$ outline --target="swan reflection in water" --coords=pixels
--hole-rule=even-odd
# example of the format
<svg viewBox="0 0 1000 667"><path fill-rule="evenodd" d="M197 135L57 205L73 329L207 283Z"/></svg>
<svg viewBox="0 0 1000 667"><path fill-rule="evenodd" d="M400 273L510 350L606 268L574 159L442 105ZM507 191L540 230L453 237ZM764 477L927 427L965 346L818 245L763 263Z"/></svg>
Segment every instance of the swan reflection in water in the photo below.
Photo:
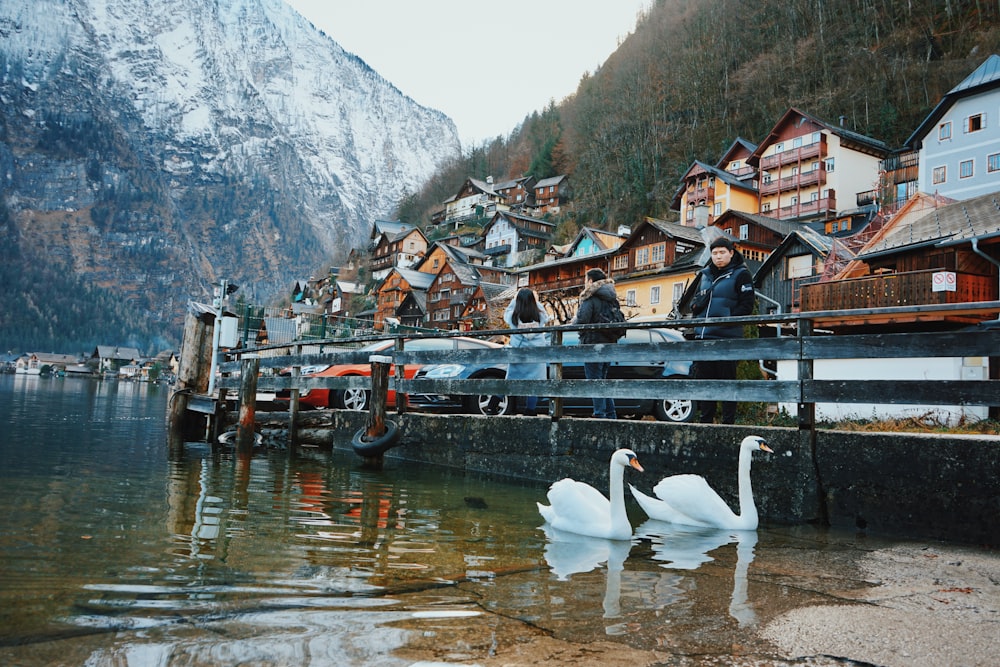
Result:
<svg viewBox="0 0 1000 667"><path fill-rule="evenodd" d="M728 612L742 627L756 625L756 613L748 598L747 574L754 557L757 535L756 531L728 530L678 525L650 519L636 529L635 539L650 541L653 560L661 561L661 567L673 570L696 570L703 564L715 560L710 553L723 546L735 543L737 559L734 570L734 580ZM568 581L573 574L591 572L606 563L607 579L603 605L605 618L617 618L621 616L621 589L624 566L634 542L596 538L558 530L546 523L541 526L547 539L543 558L559 581ZM669 585L673 601L690 594L678 581ZM608 628L609 635L617 633L614 626ZM645 582L642 586L648 586L649 580L645 577L639 577Z"/></svg>
<svg viewBox="0 0 1000 667"><path fill-rule="evenodd" d="M607 581L603 605L605 618L615 618L620 616L621 575L632 545L630 541L597 538L559 530L546 523L541 527L547 539L544 555L546 562L559 581L567 581L573 574L590 572L606 562Z"/></svg>
<svg viewBox="0 0 1000 667"><path fill-rule="evenodd" d="M637 528L636 537L649 540L653 551L652 559L663 562L660 566L668 569L695 570L703 564L715 560L709 553L727 544L735 543L737 559L734 571L734 580L728 613L743 627L756 624L756 614L748 598L747 574L754 557L754 552L758 537L755 530L730 530L679 525L650 519Z"/></svg>

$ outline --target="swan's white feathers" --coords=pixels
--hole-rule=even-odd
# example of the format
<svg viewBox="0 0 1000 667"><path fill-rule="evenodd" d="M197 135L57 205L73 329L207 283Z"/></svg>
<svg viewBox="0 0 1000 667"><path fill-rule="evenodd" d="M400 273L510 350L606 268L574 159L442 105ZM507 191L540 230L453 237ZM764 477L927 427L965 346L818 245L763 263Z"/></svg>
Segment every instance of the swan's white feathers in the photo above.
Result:
<svg viewBox="0 0 1000 667"><path fill-rule="evenodd" d="M670 504L660 499L651 497L638 490L635 486L629 485L634 498L647 515L652 519L673 524L681 524L699 526L706 526L709 524L699 523L695 523L694 519L680 512Z"/></svg>
<svg viewBox="0 0 1000 667"><path fill-rule="evenodd" d="M631 539L632 528L628 520L624 505L623 475L625 467L632 467L642 471L633 451L625 449L619 449L612 456L609 467L610 499L590 485L567 478L552 483L547 495L550 505L538 504L539 513L554 529L587 536L618 540Z"/></svg>
<svg viewBox="0 0 1000 667"><path fill-rule="evenodd" d="M672 523L737 530L756 530L758 523L758 514L754 501L750 476L752 452L756 450L772 452L763 439L758 436L748 436L741 441L737 475L739 492L740 514L735 513L702 476L688 474L676 475L662 479L654 488L655 498L649 497L633 488L633 496L651 518Z"/></svg>
<svg viewBox="0 0 1000 667"><path fill-rule="evenodd" d="M652 489L655 495L663 500L679 514L688 517L689 521L677 521L691 525L697 525L727 527L733 526L718 526L723 522L734 522L739 519L729 506L709 484L704 478L698 475L684 474L664 478Z"/></svg>

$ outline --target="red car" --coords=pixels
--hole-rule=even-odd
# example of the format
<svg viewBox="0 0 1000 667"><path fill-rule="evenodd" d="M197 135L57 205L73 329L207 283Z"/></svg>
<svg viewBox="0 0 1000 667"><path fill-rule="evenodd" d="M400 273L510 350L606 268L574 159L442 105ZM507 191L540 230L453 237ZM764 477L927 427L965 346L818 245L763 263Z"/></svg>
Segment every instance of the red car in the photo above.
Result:
<svg viewBox="0 0 1000 667"><path fill-rule="evenodd" d="M328 389L313 389L301 392L299 404L316 408L335 408L362 411L369 409L370 391L362 389L349 388L344 390ZM503 346L489 341L465 337L405 339L403 345L405 351L447 350L460 349L494 348ZM328 366L316 366L303 369L302 376L321 377L370 376L372 368L368 362L359 364L340 364ZM394 340L376 341L358 350L375 353L393 350ZM421 365L409 364L404 367L404 375L407 379L414 377ZM394 408L396 404L395 391L390 388L387 397L387 408ZM276 400L289 401L289 392L286 390L278 392ZM392 365L389 370L391 378L395 373L396 365Z"/></svg>

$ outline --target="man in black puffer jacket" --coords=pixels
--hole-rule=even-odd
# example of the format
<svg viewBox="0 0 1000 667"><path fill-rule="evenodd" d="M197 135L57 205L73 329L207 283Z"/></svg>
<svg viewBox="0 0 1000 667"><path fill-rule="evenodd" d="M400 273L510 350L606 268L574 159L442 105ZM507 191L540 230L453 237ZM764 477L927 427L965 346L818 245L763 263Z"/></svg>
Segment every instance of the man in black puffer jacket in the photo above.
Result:
<svg viewBox="0 0 1000 667"><path fill-rule="evenodd" d="M719 237L710 243L711 261L698 275L699 282L698 289L692 303L692 313L695 317L708 318L751 315L754 311L755 296L752 278L743 258L728 237ZM695 376L699 379L736 379L737 361L733 360L695 362ZM743 338L743 327L739 325L721 326L703 325L695 328L695 339ZM702 423L713 423L716 415L716 401L699 401L699 407ZM722 401L722 423L735 424L737 403L733 401Z"/></svg>
<svg viewBox="0 0 1000 667"><path fill-rule="evenodd" d="M609 279L601 269L595 268L586 271L584 289L580 296L580 303L576 315L571 323L580 324L589 324L598 323L602 310L618 303L618 299L613 280ZM594 397L594 418L616 419L616 413L613 399L604 397ZM580 340L582 344L616 343L618 338L603 331L580 331ZM584 370L586 379L607 379L610 364L606 362L584 362Z"/></svg>

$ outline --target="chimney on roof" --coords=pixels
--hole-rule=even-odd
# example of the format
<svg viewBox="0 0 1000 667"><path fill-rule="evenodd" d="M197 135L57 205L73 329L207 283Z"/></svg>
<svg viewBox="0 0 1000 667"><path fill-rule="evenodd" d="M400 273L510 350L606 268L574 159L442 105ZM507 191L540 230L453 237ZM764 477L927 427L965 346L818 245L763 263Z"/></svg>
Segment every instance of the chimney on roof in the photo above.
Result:
<svg viewBox="0 0 1000 667"><path fill-rule="evenodd" d="M627 236L631 234L631 228L626 225L619 225L617 233L619 236Z"/></svg>
<svg viewBox="0 0 1000 667"><path fill-rule="evenodd" d="M494 183L494 179L492 175L486 177L486 183L491 185Z"/></svg>
<svg viewBox="0 0 1000 667"><path fill-rule="evenodd" d="M694 227L708 227L709 210L708 206L704 204L697 204L694 209Z"/></svg>

